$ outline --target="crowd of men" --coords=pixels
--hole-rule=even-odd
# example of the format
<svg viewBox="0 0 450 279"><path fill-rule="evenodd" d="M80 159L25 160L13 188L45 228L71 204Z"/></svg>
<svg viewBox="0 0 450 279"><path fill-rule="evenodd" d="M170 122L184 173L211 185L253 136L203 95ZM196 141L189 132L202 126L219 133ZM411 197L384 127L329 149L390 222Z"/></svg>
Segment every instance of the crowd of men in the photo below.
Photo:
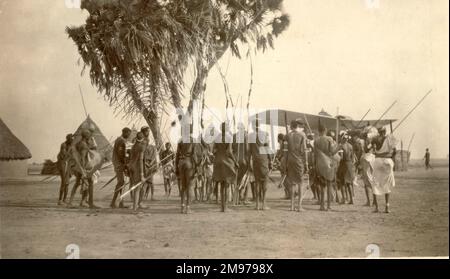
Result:
<svg viewBox="0 0 450 279"><path fill-rule="evenodd" d="M234 204L249 204L250 193L256 210L267 210L266 194L269 183L273 182L270 174L275 170L280 171L282 177L278 186L284 189L286 198L290 200L290 211L304 212L302 204L305 191L311 190L322 212L330 210L332 202L354 204L354 185L358 176L362 178L364 185L367 201L366 205L371 206L370 192L372 192L372 204L378 213L377 196L385 195L385 212L389 213L389 195L394 184L392 156L395 156L395 142L384 128L377 129L369 126L362 130L341 132L337 139L333 131L327 131L326 127L319 125L319 135L315 136L312 132L306 134L304 124L299 118L290 123L290 131L286 134L278 134L278 141L280 148L273 157L267 142L268 134L260 130L258 121L252 122L253 133L248 134L243 125L238 125L237 132L233 134L226 123L222 123L220 131L213 143L206 143L202 138L194 141L191 134L189 141L179 141L175 151L169 142L160 148L150 143L150 127L144 127L130 140L131 130L125 127L114 143L112 162L117 179L110 207L126 208L124 198L129 194L132 202L131 206L133 210L146 209L145 200L154 198L154 187L153 178L157 171L162 170L165 196L169 198L174 184L178 185L181 213L189 213L192 200L220 202L221 211L226 212L230 201ZM95 174L102 166L104 159L98 150L92 135L92 131L84 130L79 141L75 143L72 134L67 135L58 155L58 166L61 176L61 182L58 204L71 206L77 190L81 185L81 199L80 206L88 206L94 209L94 185ZM69 183L72 174L77 178L67 202ZM128 150L127 145L131 140L132 146Z"/></svg>

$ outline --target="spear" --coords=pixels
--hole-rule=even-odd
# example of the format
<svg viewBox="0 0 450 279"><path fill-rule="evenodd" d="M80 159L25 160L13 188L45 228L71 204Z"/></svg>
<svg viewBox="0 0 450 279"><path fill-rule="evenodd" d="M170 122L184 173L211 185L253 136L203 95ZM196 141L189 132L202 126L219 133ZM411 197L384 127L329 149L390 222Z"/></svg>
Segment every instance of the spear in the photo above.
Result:
<svg viewBox="0 0 450 279"><path fill-rule="evenodd" d="M423 101L432 91L432 89L430 89L422 98L405 116L393 130L392 133L402 124L415 109L420 105Z"/></svg>
<svg viewBox="0 0 450 279"><path fill-rule="evenodd" d="M120 201L121 200L128 194L132 191L136 189L136 188L140 186L148 180L153 176L153 174L144 179L144 181L142 181L134 185L128 190L119 197Z"/></svg>
<svg viewBox="0 0 450 279"><path fill-rule="evenodd" d="M311 134L312 132L312 130L306 117L304 113L303 116L307 125L308 129L310 132Z"/></svg>
<svg viewBox="0 0 450 279"><path fill-rule="evenodd" d="M285 172L286 172L283 176L279 185L279 188L281 188L287 175L287 164L288 158L287 142L287 137L289 132L288 129L288 121L287 114L286 110L284 114L285 126L285 130L286 134L285 138L283 142L283 149L285 164Z"/></svg>
<svg viewBox="0 0 450 279"><path fill-rule="evenodd" d="M53 178L57 175L52 175L48 176L41 180L41 182L46 182L44 181L51 179L49 178Z"/></svg>
<svg viewBox="0 0 450 279"><path fill-rule="evenodd" d="M118 192L120 191L124 188L130 183L128 182L126 183L114 192ZM167 156L161 159L160 162L163 162L165 159L170 157L172 155L167 155ZM155 167L157 168L160 166L154 166L150 169L154 169ZM154 161L153 159L152 164Z"/></svg>
<svg viewBox="0 0 450 279"><path fill-rule="evenodd" d="M100 188L100 190L104 188L108 185L113 181L116 179L117 175L116 175L110 179L105 185Z"/></svg>
<svg viewBox="0 0 450 279"><path fill-rule="evenodd" d="M371 110L370 108L364 115L358 123L356 127L356 129L358 129L360 125L365 118Z"/></svg>
<svg viewBox="0 0 450 279"><path fill-rule="evenodd" d="M391 108L396 104L397 100L393 102L388 108L380 117L372 126L375 127L376 127L376 126Z"/></svg>

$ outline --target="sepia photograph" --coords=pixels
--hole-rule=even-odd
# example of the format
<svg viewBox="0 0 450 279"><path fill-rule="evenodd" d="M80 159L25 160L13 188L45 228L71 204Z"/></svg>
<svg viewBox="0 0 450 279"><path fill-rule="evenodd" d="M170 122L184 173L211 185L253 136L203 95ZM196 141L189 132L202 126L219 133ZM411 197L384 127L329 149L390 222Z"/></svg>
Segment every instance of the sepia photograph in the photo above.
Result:
<svg viewBox="0 0 450 279"><path fill-rule="evenodd" d="M222 259L226 260L315 259L449 259L449 1L441 0L0 0L0 259ZM222 274L276 274L277 266L270 261L259 264L192 265L189 261L173 268L172 274L212 277Z"/></svg>

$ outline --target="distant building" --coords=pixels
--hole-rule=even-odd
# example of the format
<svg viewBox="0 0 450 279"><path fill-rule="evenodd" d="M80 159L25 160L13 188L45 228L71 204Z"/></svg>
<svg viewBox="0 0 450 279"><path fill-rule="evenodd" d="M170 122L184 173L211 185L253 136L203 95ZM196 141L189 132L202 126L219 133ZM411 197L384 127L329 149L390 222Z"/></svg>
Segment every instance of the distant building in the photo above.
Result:
<svg viewBox="0 0 450 279"><path fill-rule="evenodd" d="M317 114L323 116L332 117L330 114L325 111L324 111L323 107L322 110Z"/></svg>

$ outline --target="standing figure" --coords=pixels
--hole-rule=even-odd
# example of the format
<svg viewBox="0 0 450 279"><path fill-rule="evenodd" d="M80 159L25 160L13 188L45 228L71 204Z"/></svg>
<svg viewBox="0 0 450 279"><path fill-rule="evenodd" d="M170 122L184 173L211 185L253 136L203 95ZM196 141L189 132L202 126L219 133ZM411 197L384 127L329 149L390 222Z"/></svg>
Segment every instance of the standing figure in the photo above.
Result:
<svg viewBox="0 0 450 279"><path fill-rule="evenodd" d="M200 166L202 155L202 151L199 143L194 143L191 135L185 143L182 139L178 144L175 159L175 169L177 177L179 181L181 201L181 213L187 214L191 212L190 208L191 196L191 190L197 174L197 170Z"/></svg>
<svg viewBox="0 0 450 279"><path fill-rule="evenodd" d="M342 137L342 142L339 148L342 150L342 158L340 162L338 174L338 180L341 187L342 199L340 204L345 204L346 199L348 198L349 204L353 204L353 195L351 186L353 182L354 178L354 154L352 145L348 141L348 137L345 133Z"/></svg>
<svg viewBox="0 0 450 279"><path fill-rule="evenodd" d="M165 195L167 199L170 195L173 181L175 180L174 178L175 172L174 167L174 163L175 155L172 150L171 144L168 141L165 145L165 150L162 151L160 155L161 163L161 165L163 169L163 178L165 194Z"/></svg>
<svg viewBox="0 0 450 279"><path fill-rule="evenodd" d="M337 180L336 182L336 177L338 169L339 164L341 159L341 155L342 154L339 153L335 154L331 157L333 160L332 164L334 168L334 177L331 183L332 191L332 198L334 197L336 203L340 202L339 198ZM336 135L334 130L330 130L325 134L331 139L333 146L337 147L336 136Z"/></svg>
<svg viewBox="0 0 450 279"><path fill-rule="evenodd" d="M214 191L213 178L213 170L214 156L208 144L207 152L207 156L203 165L205 178L206 198L209 202Z"/></svg>
<svg viewBox="0 0 450 279"><path fill-rule="evenodd" d="M131 129L126 127L122 129L122 135L117 138L114 144L113 151L112 161L116 175L117 183L114 192L112 200L110 205L111 209L116 207L116 201L118 196L122 194L123 190L123 187L125 183L125 175L128 174L126 158L126 143L131 134ZM124 200L120 200L119 204L119 208L125 208L123 201Z"/></svg>
<svg viewBox="0 0 450 279"><path fill-rule="evenodd" d="M233 153L232 146L232 136L229 130L228 126L225 122L221 124L221 132L216 139L213 149L214 158L213 173L213 180L218 184L220 184L221 206L221 211L224 212L227 210L227 205L229 197L229 186L234 183L236 183L238 165Z"/></svg>
<svg viewBox="0 0 450 279"><path fill-rule="evenodd" d="M256 121L252 123L253 129L253 133L249 135L249 157L250 167L253 173L255 186L256 210L266 210L270 208L265 205L266 200L266 196L268 177L269 173L272 168L272 159L267 140L269 137L268 133L259 131L259 119L256 119Z"/></svg>
<svg viewBox="0 0 450 279"><path fill-rule="evenodd" d="M425 168L426 170L431 169L432 169L432 167L430 163L431 156L428 148L426 148L425 157L424 155L425 164Z"/></svg>
<svg viewBox="0 0 450 279"><path fill-rule="evenodd" d="M327 131L326 127L319 125L319 136L314 142L315 161L317 178L320 185L320 211L326 211L331 210L332 187L332 183L335 179L335 175L336 169L334 157L338 151L338 149L334 141L331 137L326 135ZM325 210L325 188L327 191L327 207Z"/></svg>
<svg viewBox="0 0 450 279"><path fill-rule="evenodd" d="M92 136L90 130L83 130L81 134L81 139L72 150L72 157L75 163L72 171L76 177L76 182L72 189L68 206L72 206L72 202L77 189L81 185L82 198L80 204L84 208L86 200L91 209L99 208L93 204L93 177L94 173L99 170L104 160L98 151L91 151L89 147L89 142Z"/></svg>
<svg viewBox="0 0 450 279"><path fill-rule="evenodd" d="M396 140L392 135L386 136L386 130L383 126L379 131L379 135L376 141L375 159L373 162L373 169L374 183L372 184L373 196L375 208L375 212L379 212L377 196L384 195L386 204L385 207L385 213L389 213L389 199L392 188L395 186L395 181L393 169L394 165L392 158L392 154L393 150L396 145Z"/></svg>
<svg viewBox="0 0 450 279"><path fill-rule="evenodd" d="M199 138L199 142L200 142L199 146L201 149L201 159L200 164L197 170L196 178L194 182L194 191L195 201L202 202L207 198L206 189L206 172L207 168L206 168L209 150L208 149L208 144L204 141L202 136L200 134Z"/></svg>
<svg viewBox="0 0 450 279"><path fill-rule="evenodd" d="M150 136L150 128L146 126L141 128L141 132L143 133L145 142L144 159L143 157L144 163L144 176L147 178L144 187L144 196L146 200L150 191L151 194L151 200L154 201L154 190L153 175L157 172L158 166L158 153L156 147L150 143L149 134Z"/></svg>
<svg viewBox="0 0 450 279"><path fill-rule="evenodd" d="M130 178L130 189L136 185L141 184L132 191L131 195L133 202L133 210L136 211L139 209L145 209L148 207L142 204L144 193L144 187L146 182L144 160L144 154L146 147L147 143L145 140L144 134L141 132L137 132L135 142L133 145L130 152L130 159L128 163L128 167Z"/></svg>
<svg viewBox="0 0 450 279"><path fill-rule="evenodd" d="M70 161L70 150L72 146L74 138L72 134L68 134L65 141L61 144L59 152L57 156L57 165L58 171L60 175L61 181L59 193L58 205L61 205L66 202L67 195L68 191L70 178L71 177L70 168L71 170Z"/></svg>
<svg viewBox="0 0 450 279"><path fill-rule="evenodd" d="M280 133L277 137L278 145L279 143L279 148L275 156L275 161L278 165L278 168L280 172L282 179L278 187L284 189L285 195L285 199L290 199L291 194L290 193L290 188L286 180L286 160L285 156L287 153L287 144L286 137L284 134Z"/></svg>
<svg viewBox="0 0 450 279"><path fill-rule="evenodd" d="M244 126L242 122L238 122L238 129L237 133L233 135L233 144L232 146L233 150L233 154L237 161L238 165L236 184L236 189L238 197L238 204L242 201L245 205L248 202L247 197L248 189L247 185L248 177L248 142L247 133ZM247 180L245 178L247 174Z"/></svg>
<svg viewBox="0 0 450 279"><path fill-rule="evenodd" d="M317 180L315 168L314 139L314 134L312 133L308 133L307 136L307 145L306 143L307 151L307 155L309 170L308 170L310 186L311 190L313 193L313 198L318 200L319 204L320 204L320 186Z"/></svg>
<svg viewBox="0 0 450 279"><path fill-rule="evenodd" d="M362 147L362 154L360 158L359 164L361 173L362 180L364 184L364 186L366 197L366 202L365 206L371 206L370 199L370 192L372 192L373 186L371 186L375 183L373 175L373 162L375 159L375 147L372 141L374 137L378 136L378 131L375 127L367 126L361 134L360 144Z"/></svg>
<svg viewBox="0 0 450 279"><path fill-rule="evenodd" d="M295 186L297 185L299 199L297 208L298 212L305 211L302 207L303 193L302 194L303 175L307 173L308 167L308 162L306 152L306 143L307 139L305 133L300 129L303 124L301 120L298 119L291 122L290 129L291 127L291 132L286 136L288 150L285 155L287 160L286 166L287 182L290 188L290 193L291 205L290 210L293 211L295 210L294 206L294 202L295 196L293 193L295 192Z"/></svg>

